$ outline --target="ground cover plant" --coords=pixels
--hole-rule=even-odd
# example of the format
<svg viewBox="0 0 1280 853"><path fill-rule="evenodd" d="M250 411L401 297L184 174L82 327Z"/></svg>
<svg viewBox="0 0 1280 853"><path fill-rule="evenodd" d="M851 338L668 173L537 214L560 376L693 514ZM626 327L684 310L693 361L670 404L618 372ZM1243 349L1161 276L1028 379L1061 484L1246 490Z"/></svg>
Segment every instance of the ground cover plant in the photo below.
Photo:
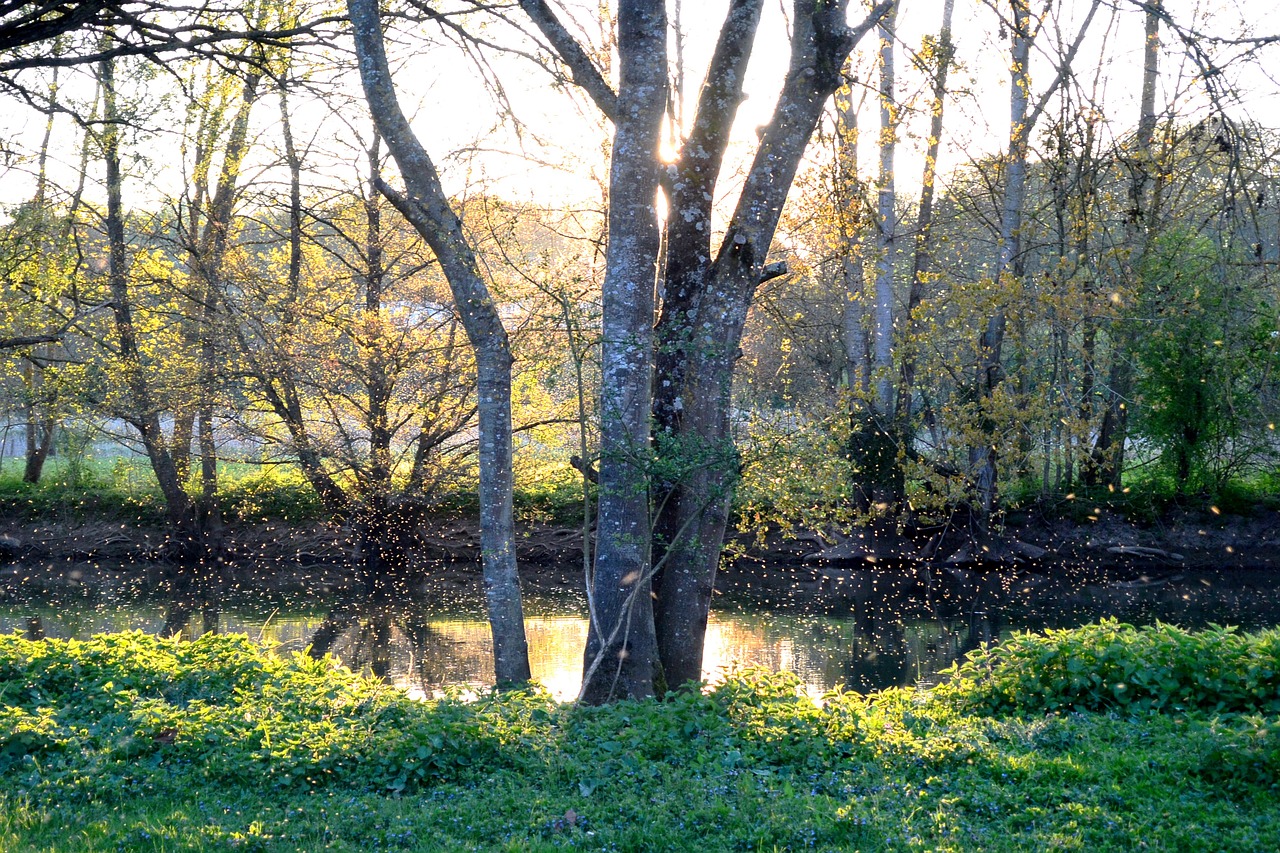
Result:
<svg viewBox="0 0 1280 853"><path fill-rule="evenodd" d="M1280 633L1186 632L1166 626L1137 630L1113 622L1039 637L1021 636L977 655L934 690L895 689L868 696L838 692L813 703L793 675L744 670L708 693L684 692L664 702L623 702L598 709L557 704L538 689L422 703L328 661L273 653L240 636L209 636L187 643L131 632L77 642L0 637L0 850L607 850L1280 849Z"/></svg>

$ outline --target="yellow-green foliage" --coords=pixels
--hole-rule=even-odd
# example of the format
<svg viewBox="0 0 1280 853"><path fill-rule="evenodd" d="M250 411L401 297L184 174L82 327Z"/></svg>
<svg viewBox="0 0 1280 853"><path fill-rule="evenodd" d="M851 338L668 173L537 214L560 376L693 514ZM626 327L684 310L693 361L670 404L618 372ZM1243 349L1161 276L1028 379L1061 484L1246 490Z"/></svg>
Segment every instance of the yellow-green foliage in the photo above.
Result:
<svg viewBox="0 0 1280 853"><path fill-rule="evenodd" d="M1263 672L1246 673L1275 655L1276 636L1216 631L1193 635L1109 625L1012 640L1007 655L984 652L941 689L896 689L866 696L836 691L815 704L794 676L747 669L710 691L596 708L558 705L536 689L483 696L475 701L414 702L396 690L323 661L265 651L242 637L205 637L189 643L124 633L83 642L0 638L0 848L70 851L131 849L202 850L546 850L564 847L621 850L983 850L1280 849L1280 718L1267 700ZM1177 694L1180 700L1089 710L1089 701L1063 705L1046 717L1037 684L1078 658L1105 683L1134 660L1196 660L1205 678ZM1229 685L1244 671L1244 693Z"/></svg>

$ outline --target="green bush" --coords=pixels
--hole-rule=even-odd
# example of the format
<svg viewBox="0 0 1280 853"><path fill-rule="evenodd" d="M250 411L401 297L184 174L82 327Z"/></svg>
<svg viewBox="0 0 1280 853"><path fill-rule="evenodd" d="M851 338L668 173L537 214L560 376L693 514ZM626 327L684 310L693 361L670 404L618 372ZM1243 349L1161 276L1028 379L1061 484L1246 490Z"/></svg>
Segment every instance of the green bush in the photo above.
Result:
<svg viewBox="0 0 1280 853"><path fill-rule="evenodd" d="M339 782L377 790L399 791L467 772L471 766L503 766L505 746L520 737L514 705L546 706L550 701L540 694L508 694L471 708L460 702L418 703L378 682L301 654L276 657L241 635L207 635L189 643L135 632L80 641L29 641L15 635L0 636L0 703L0 774L37 768L72 770L90 764L98 774L115 775L125 782L158 766L197 774L207 782L304 787Z"/></svg>
<svg viewBox="0 0 1280 853"><path fill-rule="evenodd" d="M224 517L249 522L273 520L295 523L317 519L322 516L322 508L314 489L299 470L284 465L259 469L238 477L220 476L218 499Z"/></svg>
<svg viewBox="0 0 1280 853"><path fill-rule="evenodd" d="M242 637L209 636L187 643L132 633L81 642L0 637L0 849L52 850L547 850L567 847L608 850L773 850L1280 849L1280 748L1275 711L1251 713L1154 713L1077 713L1029 717L1019 702L992 702L993 695L1056 665L1056 647L1094 649L1099 673L1168 641L1221 683L1211 691L1221 697L1244 655L1260 665L1275 653L1275 633L1247 637L1227 631L1161 641L1166 629L1140 633L1111 623L1045 638L1015 638L1001 662L988 651L948 685L934 690L896 689L865 696L837 691L814 703L795 675L744 669L714 689L598 708L556 704L536 689L425 703L326 661L266 651ZM1251 693L1266 692L1260 672Z"/></svg>
<svg viewBox="0 0 1280 853"><path fill-rule="evenodd" d="M1192 633L1164 623L1142 629L1109 620L1071 630L1050 630L1044 635L1021 634L972 653L964 663L951 669L952 681L940 687L938 692L964 709L996 713L1040 713L1058 711L1196 711L1214 713L1280 713L1280 628L1248 636L1220 626Z"/></svg>

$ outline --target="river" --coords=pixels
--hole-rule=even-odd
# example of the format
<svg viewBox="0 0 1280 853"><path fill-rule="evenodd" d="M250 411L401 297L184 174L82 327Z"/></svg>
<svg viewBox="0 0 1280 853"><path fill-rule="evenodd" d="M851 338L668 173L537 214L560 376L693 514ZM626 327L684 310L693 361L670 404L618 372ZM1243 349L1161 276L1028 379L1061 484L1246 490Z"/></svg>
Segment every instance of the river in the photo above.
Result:
<svg viewBox="0 0 1280 853"><path fill-rule="evenodd" d="M717 596L708 628L703 673L712 682L738 667L756 666L794 671L815 697L839 685L863 691L928 681L971 649L1019 630L1071 627L1108 616L1141 625L1159 620L1191 628L1221 623L1256 629L1280 625L1280 573L1273 570L1169 573L1118 580L1068 572L1056 577L1024 573L850 571L834 582L805 573L762 566L726 574L725 591ZM479 691L492 684L491 644L479 594L471 586L455 594L409 593L372 599L341 593L325 595L283 594L243 583L212 598L165 595L162 585L141 581L84 587L81 591L35 589L13 584L0 588L0 632L18 632L34 637L86 638L97 633L127 630L195 636L206 630L246 633L288 652L321 643L347 665L375 673L415 696L433 696L449 690ZM563 585L528 596L526 620L534 678L559 699L573 699L578 689L587 626L584 603L567 571ZM134 579L156 576L131 568Z"/></svg>

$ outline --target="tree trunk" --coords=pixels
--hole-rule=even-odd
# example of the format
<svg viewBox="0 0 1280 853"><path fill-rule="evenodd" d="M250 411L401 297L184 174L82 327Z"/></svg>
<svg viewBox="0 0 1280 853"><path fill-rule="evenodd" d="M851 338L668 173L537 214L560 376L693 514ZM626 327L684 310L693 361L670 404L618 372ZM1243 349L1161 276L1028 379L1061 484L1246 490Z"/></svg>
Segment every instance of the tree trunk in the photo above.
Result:
<svg viewBox="0 0 1280 853"><path fill-rule="evenodd" d="M874 291L872 335L873 373L875 394L873 400L876 420L885 419L879 428L883 431L889 428L887 420L892 411L893 399L892 355L894 320L893 278L897 233L897 220L894 164L896 149L897 113L894 50L897 5L896 1L879 22L879 54L880 158L877 185L876 273Z"/></svg>
<svg viewBox="0 0 1280 853"><path fill-rule="evenodd" d="M527 682L530 674L514 545L511 409L511 356L508 338L495 304L480 275L476 259L463 234L460 221L446 198L433 162L412 131L395 95L386 57L377 4L374 0L347 0L364 92L378 131L400 169L408 193L403 196L380 180L377 186L432 248L448 281L466 331L476 354L478 389L481 540L485 593L494 643L495 673L498 684Z"/></svg>
<svg viewBox="0 0 1280 853"><path fill-rule="evenodd" d="M1028 172L1027 156L1030 134L1049 99L1067 76L1074 58L1101 2L1094 0L1075 38L1061 58L1055 77L1032 109L1030 101L1030 50L1040 23L1032 20L1028 0L1011 0L1011 65L1009 144L1005 162L1005 185L1001 214L997 256L993 277L994 286L1002 287L1006 278L1020 279L1023 275L1022 231ZM993 313L979 337L973 394L980 404L982 444L969 449L969 467L973 480L974 503L973 510L974 533L980 538L987 537L996 502L998 478L994 426L981 408L993 397L996 387L1002 380L1002 355L1007 317L1002 307Z"/></svg>
<svg viewBox="0 0 1280 853"><path fill-rule="evenodd" d="M1152 235L1160 184L1164 181L1153 161L1153 144L1157 118L1155 108L1156 85L1158 80L1160 39L1159 28L1163 0L1153 0L1146 7L1144 33L1144 61L1139 122L1134 141L1135 151L1131 167L1130 208L1125 227L1125 243L1129 253L1123 265L1124 277L1133 292L1139 292L1142 260ZM1132 397L1134 378L1133 360L1130 353L1134 338L1133 324L1122 316L1112 324L1112 361L1108 376L1107 404L1091 456L1091 468L1097 472L1092 478L1115 489L1120 489L1124 465L1124 448L1128 431L1128 402ZM1148 190L1155 172L1156 192Z"/></svg>
<svg viewBox="0 0 1280 853"><path fill-rule="evenodd" d="M26 451L23 478L24 482L34 484L40 481L44 465L51 449L58 421L54 417L49 416L37 421L34 404L29 404L30 409L26 426Z"/></svg>
<svg viewBox="0 0 1280 853"><path fill-rule="evenodd" d="M850 460L855 470L858 509L866 516L891 516L903 500L905 488L898 460L899 436L895 434L893 415L894 262L896 253L897 221L894 167L897 121L894 48L897 3L895 3L879 23L879 102L880 112L879 163L874 240L875 274L871 311L870 384L863 394L855 395L851 415Z"/></svg>
<svg viewBox="0 0 1280 853"><path fill-rule="evenodd" d="M731 381L743 324L757 284L778 271L765 269L768 250L791 182L826 100L841 84L840 70L852 46L887 12L891 0L880 1L857 28L846 26L847 0L818 3L799 0L794 4L791 62L775 114L761 133L760 146L720 248L711 251L710 207L734 114L742 98L742 72L750 55L759 18L761 0L732 0L700 97L693 127L662 182L669 200L662 310L656 332L658 351L653 354L646 318L614 301L629 294L651 306L645 285L656 270L659 242L647 219L658 180L656 157L666 85L665 16L661 2L623 4L620 9L621 91L615 97L606 80L542 0L519 2L567 67L573 80L583 87L617 128L610 199L610 277L606 278L602 442L608 442L600 473L600 516L595 588L623 606L631 602L627 622L601 615L598 625L619 628L596 638L587 658L589 670L601 658L609 679L586 678L586 697L595 700L646 693L699 679L709 605L738 467L730 426ZM646 632L647 572L656 554L661 568L654 614L663 679L655 686L648 648L625 648L621 660L607 648L627 626ZM647 538L648 500L644 470L650 452L647 430L638 429L649 404L649 360L656 357L651 409L662 478L652 485L657 512L651 555Z"/></svg>
<svg viewBox="0 0 1280 853"><path fill-rule="evenodd" d="M692 331L683 378L659 371L656 386L682 403L682 416L672 426L666 446L687 459L675 458L676 467L687 472L666 498L664 509L673 519L662 528L674 532L665 555L656 613L664 674L671 687L699 679L709 607L738 469L730 423L732 376L746 316L757 285L764 278L767 255L788 190L828 97L841 85L840 69L853 45L889 9L890 2L880 3L860 26L851 30L845 25L845 3L816 6L802 1L795 4L790 68L773 117L761 132L761 143L715 261L697 284L698 297L689 327ZM669 219L679 228L696 227L697 220L686 224L682 215ZM714 63L708 79L718 77ZM674 260L669 248L668 270Z"/></svg>
<svg viewBox="0 0 1280 853"><path fill-rule="evenodd" d="M1027 0L1012 0L1011 64L1009 146L1005 161L1005 185L1001 212L998 251L993 277L993 286L1002 288L1005 276L1016 278L1021 275L1021 235L1027 173L1028 122L1030 83L1029 72L1030 50L1033 38L1031 17ZM985 411L978 415L984 419L982 434L990 438L969 450L969 463L974 482L975 503L973 517L978 535L987 536L997 494L997 452ZM1006 313L1001 307L988 320L979 340L975 379L975 394L981 407L990 401L1002 377L1001 356L1006 325Z"/></svg>
<svg viewBox="0 0 1280 853"><path fill-rule="evenodd" d="M119 151L119 125L121 120L117 106L114 78L114 60L106 59L99 62L99 79L103 94L104 120L101 142L106 174L107 212L104 220L108 247L108 281L121 365L131 398L131 407L125 416L138 431L165 502L168 521L178 538L179 548L189 549L197 539L194 523L193 505L185 490L164 440L159 418L141 360L133 320L128 278L128 264L123 211L122 188L123 182Z"/></svg>
<svg viewBox="0 0 1280 853"><path fill-rule="evenodd" d="M595 617L588 632L581 699L594 704L625 697L644 697L654 694L658 662L651 594L652 565L649 482L655 287L661 238L656 207L659 174L656 158L667 99L667 20L662 0L639 0L621 6L618 15L618 55L620 84L610 176L609 235L603 296L599 506L592 594Z"/></svg>
<svg viewBox="0 0 1280 853"><path fill-rule="evenodd" d="M945 0L933 76L930 129L921 185L921 193L916 223L915 253L906 309L904 336L908 342L902 353L895 418L898 424L897 431L906 443L911 441L913 398L916 368L915 346L914 339L917 329L915 314L924 296L927 275L931 264L933 212L937 159L939 155L947 90L947 82L955 51L951 31L955 0Z"/></svg>
<svg viewBox="0 0 1280 853"><path fill-rule="evenodd" d="M230 127L218 181L205 218L205 230L198 244L192 247L192 267L205 288L200 309L197 415L201 489L196 507L199 522L211 550L217 550L222 525L217 500L217 461L214 431L214 411L217 392L219 354L217 326L223 286L224 264L229 245L240 170L247 152L250 114L258 96L261 74L251 71L243 82L240 106Z"/></svg>

